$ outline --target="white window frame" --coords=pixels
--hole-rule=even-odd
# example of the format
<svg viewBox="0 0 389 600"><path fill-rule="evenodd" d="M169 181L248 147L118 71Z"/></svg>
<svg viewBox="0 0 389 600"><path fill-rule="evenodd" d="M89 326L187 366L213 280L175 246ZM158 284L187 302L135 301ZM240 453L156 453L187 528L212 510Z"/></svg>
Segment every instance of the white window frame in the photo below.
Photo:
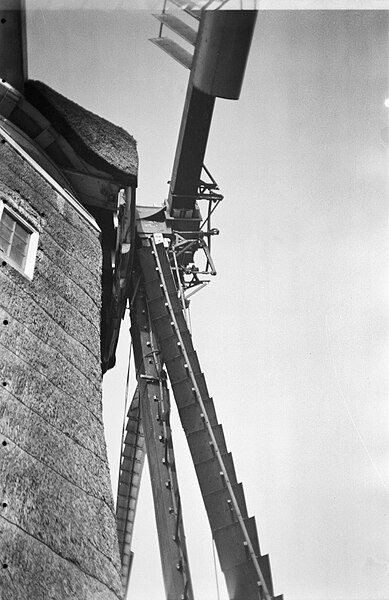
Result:
<svg viewBox="0 0 389 600"><path fill-rule="evenodd" d="M10 257L5 255L0 248L0 257L18 271L30 280L34 279L33 278L34 271L38 246L39 234L37 230L28 222L13 208L7 203L0 199L0 221L2 216L4 209L22 226L27 230L30 235L29 240L26 259L24 267L22 267Z"/></svg>

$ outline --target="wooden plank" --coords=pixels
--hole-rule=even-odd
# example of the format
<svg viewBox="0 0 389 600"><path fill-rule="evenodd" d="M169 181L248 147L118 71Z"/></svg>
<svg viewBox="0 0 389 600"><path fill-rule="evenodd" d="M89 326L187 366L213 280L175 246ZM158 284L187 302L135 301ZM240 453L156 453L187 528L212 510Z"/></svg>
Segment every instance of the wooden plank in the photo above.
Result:
<svg viewBox="0 0 389 600"><path fill-rule="evenodd" d="M158 38L150 38L150 41L159 47L186 68L190 70L192 65L193 56L187 51L178 44L169 38L160 37Z"/></svg>
<svg viewBox="0 0 389 600"><path fill-rule="evenodd" d="M171 2L198 20L200 20L201 14L201 7L196 4L196 2L185 0L171 0Z"/></svg>
<svg viewBox="0 0 389 600"><path fill-rule="evenodd" d="M136 369L140 375L138 380L141 410L153 496L165 590L167 598L193 600L193 595L188 562L175 462L173 444L169 421L170 403L168 391L164 379L159 379L162 368L159 349L154 344L147 313L143 287L136 296L131 331L133 338ZM150 358L152 349L154 359Z"/></svg>
<svg viewBox="0 0 389 600"><path fill-rule="evenodd" d="M188 42L193 45L195 45L197 36L197 31L179 19L175 16L167 13L161 14L153 14L154 17L181 37Z"/></svg>

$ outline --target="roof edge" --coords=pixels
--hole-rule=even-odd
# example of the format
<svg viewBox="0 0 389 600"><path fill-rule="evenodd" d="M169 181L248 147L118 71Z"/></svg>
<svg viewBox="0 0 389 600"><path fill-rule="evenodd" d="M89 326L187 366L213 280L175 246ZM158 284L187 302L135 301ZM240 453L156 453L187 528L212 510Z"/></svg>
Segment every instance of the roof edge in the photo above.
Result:
<svg viewBox="0 0 389 600"><path fill-rule="evenodd" d="M42 82L33 80L28 80L25 85L25 96L28 101L43 114L51 122L53 126L69 143L78 154L87 162L98 169L104 171L116 179L119 182L127 186L137 186L137 174L126 172L108 161L88 145L72 124L53 102L49 99L48 95L53 95L58 99L80 111L87 116L94 120L98 119L105 125L111 128L113 133L117 132L122 137L126 137L129 143L133 143L133 150L136 154L137 159L136 143L135 139L122 128L109 122L109 121L84 108L60 94Z"/></svg>

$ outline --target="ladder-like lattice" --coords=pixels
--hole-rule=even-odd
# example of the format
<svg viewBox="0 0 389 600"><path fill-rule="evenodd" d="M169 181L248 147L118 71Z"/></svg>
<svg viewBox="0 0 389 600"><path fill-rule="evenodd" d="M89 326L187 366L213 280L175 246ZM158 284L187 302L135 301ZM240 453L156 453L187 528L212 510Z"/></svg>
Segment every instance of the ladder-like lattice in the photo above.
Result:
<svg viewBox="0 0 389 600"><path fill-rule="evenodd" d="M158 244L152 236L138 252L143 277L149 315L159 348L168 373L192 457L222 569L225 575L230 598L236 600L271 600L274 595L268 555L261 556L254 517L248 517L242 485L237 480L231 454L227 450L222 427L218 422L213 401L210 397L185 318L176 283L163 241Z"/></svg>

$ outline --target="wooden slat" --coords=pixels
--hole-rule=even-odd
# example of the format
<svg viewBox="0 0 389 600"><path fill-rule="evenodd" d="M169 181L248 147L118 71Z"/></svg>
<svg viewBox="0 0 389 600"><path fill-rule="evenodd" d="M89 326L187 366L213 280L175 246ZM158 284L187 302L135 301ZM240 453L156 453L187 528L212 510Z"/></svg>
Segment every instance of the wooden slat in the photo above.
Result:
<svg viewBox="0 0 389 600"><path fill-rule="evenodd" d="M163 50L172 57L178 62L186 68L191 69L193 57L190 53L180 46L180 45L169 38L159 37L161 38L151 38L150 41Z"/></svg>
<svg viewBox="0 0 389 600"><path fill-rule="evenodd" d="M176 33L189 43L195 46L197 35L197 31L182 21L172 14L165 13L163 14L152 14L156 19Z"/></svg>
<svg viewBox="0 0 389 600"><path fill-rule="evenodd" d="M196 4L196 2L185 0L171 0L171 2L198 20L200 20L201 14L201 7Z"/></svg>

